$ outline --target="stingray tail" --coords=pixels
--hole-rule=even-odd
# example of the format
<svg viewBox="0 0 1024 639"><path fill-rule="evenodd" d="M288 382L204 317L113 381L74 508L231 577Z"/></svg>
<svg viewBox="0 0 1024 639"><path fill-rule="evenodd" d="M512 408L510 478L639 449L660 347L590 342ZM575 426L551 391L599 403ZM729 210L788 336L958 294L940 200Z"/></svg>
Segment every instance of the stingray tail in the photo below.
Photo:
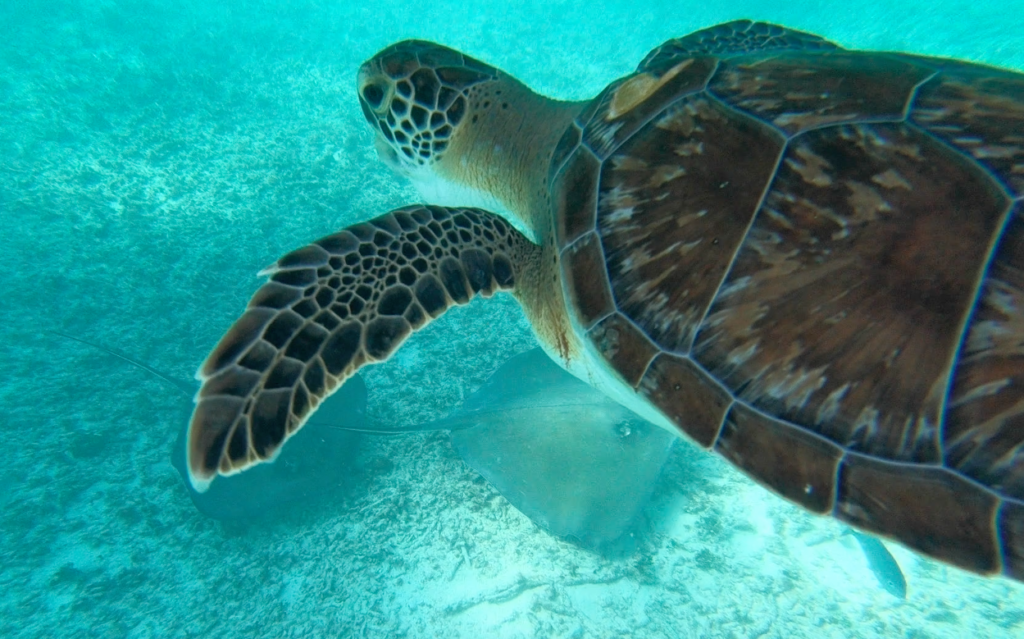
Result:
<svg viewBox="0 0 1024 639"><path fill-rule="evenodd" d="M81 343L125 361L134 366L149 373L157 378L162 380L190 397L194 395L196 390L195 386L174 378L144 363L117 349L58 331L51 331L46 332Z"/></svg>

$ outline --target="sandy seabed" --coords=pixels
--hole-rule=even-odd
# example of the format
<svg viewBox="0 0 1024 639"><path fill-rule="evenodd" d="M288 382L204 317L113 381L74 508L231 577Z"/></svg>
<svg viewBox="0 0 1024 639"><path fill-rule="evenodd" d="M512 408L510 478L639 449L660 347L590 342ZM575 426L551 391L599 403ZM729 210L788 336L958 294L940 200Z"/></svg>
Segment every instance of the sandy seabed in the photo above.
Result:
<svg viewBox="0 0 1024 639"><path fill-rule="evenodd" d="M1001 579L981 579L892 547L908 579L909 598L900 602L879 587L860 550L839 524L805 514L748 481L717 458L682 443L676 446L645 515L636 550L623 558L606 559L543 533L458 459L445 433L363 438L350 478L329 496L281 517L246 525L215 523L196 514L169 461L169 447L189 408L175 390L106 355L44 332L54 328L120 348L185 381L258 285L255 273L291 248L416 198L379 165L352 91L358 62L400 36L429 37L471 50L554 96L581 99L632 68L655 43L723 20L750 15L793 24L858 46L940 53L1024 68L1022 11L939 9L931 3L819 3L763 9L756 3L709 3L681 12L659 3L609 3L600 13L587 3L496 4L489 13L468 16L459 3L441 2L431 16L411 14L402 3L275 3L164 4L140 2L5 6L0 21L12 27L0 57L0 230L6 274L0 328L3 456L0 473L0 637L66 637L809 637L1017 637L1024 634L1024 586ZM528 327L512 299L500 296L455 310L416 336L391 362L366 370L371 418L399 427L442 417L475 389L507 358L534 346Z"/></svg>

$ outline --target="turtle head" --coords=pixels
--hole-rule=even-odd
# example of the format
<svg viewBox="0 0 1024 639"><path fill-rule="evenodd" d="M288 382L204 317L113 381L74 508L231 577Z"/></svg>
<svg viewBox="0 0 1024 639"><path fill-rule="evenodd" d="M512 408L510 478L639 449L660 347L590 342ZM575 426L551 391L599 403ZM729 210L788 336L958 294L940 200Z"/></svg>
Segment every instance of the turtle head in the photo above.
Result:
<svg viewBox="0 0 1024 639"><path fill-rule="evenodd" d="M451 145L470 108L470 89L476 85L494 80L499 76L496 69L454 50L426 41L407 40L386 48L362 65L358 77L358 95L365 118L379 132L377 146L383 160L397 170L412 177L440 161Z"/></svg>
<svg viewBox="0 0 1024 639"><path fill-rule="evenodd" d="M551 226L547 196L548 167L555 147L582 106L578 103L561 103L535 93L511 76L455 50L424 41L408 40L388 47L363 64L358 75L358 95L364 115L377 134L376 146L381 159L397 172L409 178L425 202L439 205L480 207L504 216L535 241Z"/></svg>

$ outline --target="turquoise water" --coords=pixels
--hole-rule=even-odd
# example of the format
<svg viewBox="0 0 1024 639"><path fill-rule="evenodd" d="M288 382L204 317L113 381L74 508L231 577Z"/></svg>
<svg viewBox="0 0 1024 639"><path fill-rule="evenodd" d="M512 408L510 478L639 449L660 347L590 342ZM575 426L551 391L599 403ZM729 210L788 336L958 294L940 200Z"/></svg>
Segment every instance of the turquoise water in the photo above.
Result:
<svg viewBox="0 0 1024 639"><path fill-rule="evenodd" d="M243 524L219 524L197 515L169 461L169 448L189 408L175 389L95 349L46 333L55 329L127 351L177 379L187 380L257 286L256 272L289 249L417 198L379 164L353 91L358 64L395 39L418 36L459 48L506 70L541 92L567 100L591 97L664 40L737 17L763 19L818 33L851 48L892 49L963 58L1024 70L1024 3L845 2L620 2L414 3L282 2L6 2L0 16L0 247L7 272L0 314L0 405L6 453L0 465L0 637L222 637L619 637L1011 637L1024 635L1024 587L1001 579L981 579L892 548L910 584L906 602L879 589L853 542L831 522L812 518L768 495L716 460L679 445L648 509L654 532L631 557L608 560L545 535L460 462L444 433L363 439L347 486L282 516ZM454 310L422 333L392 361L366 371L370 417L381 423L406 426L442 416L480 385L501 362L535 343L512 299L501 296Z"/></svg>

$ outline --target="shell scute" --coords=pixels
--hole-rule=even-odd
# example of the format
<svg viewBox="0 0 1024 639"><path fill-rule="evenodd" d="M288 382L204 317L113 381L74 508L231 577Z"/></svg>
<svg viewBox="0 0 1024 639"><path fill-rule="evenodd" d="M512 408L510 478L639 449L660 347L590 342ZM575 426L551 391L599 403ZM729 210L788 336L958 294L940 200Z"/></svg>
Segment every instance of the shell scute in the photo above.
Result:
<svg viewBox="0 0 1024 639"><path fill-rule="evenodd" d="M559 247L563 248L594 229L598 191L599 162L588 149L578 147L566 163L564 170L557 174L552 185L556 210L556 241Z"/></svg>
<svg viewBox="0 0 1024 639"><path fill-rule="evenodd" d="M718 437L726 412L733 403L732 395L710 376L687 358L662 353L655 358L648 367L637 390L692 439L705 448L711 447Z"/></svg>
<svg viewBox="0 0 1024 639"><path fill-rule="evenodd" d="M842 50L821 52L783 52L767 58L762 55L747 56L724 61L709 85L709 91L731 106L762 119L792 136L822 126L871 120L898 120L902 118L916 86L936 72L931 68L900 57Z"/></svg>
<svg viewBox="0 0 1024 639"><path fill-rule="evenodd" d="M601 251L600 243L595 233L590 233L564 250L560 259L565 290L568 295L571 311L575 314L577 322L584 330L588 330L599 321L614 311L614 302L608 286L604 256Z"/></svg>
<svg viewBox="0 0 1024 639"><path fill-rule="evenodd" d="M608 260L608 269L618 307L665 351L687 353L697 327L728 268L770 180L784 143L780 136L757 120L740 115L703 95L685 97L660 114L612 154L602 167L596 225Z"/></svg>
<svg viewBox="0 0 1024 639"><path fill-rule="evenodd" d="M948 144L964 153L993 173L1016 199L1024 195L1024 79L1021 75L1001 72L958 63L921 86L909 115L909 119Z"/></svg>
<svg viewBox="0 0 1024 639"><path fill-rule="evenodd" d="M644 333L619 313L615 313L600 321L589 333L589 338L594 343L602 357L607 360L631 387L636 388L651 361L660 351Z"/></svg>
<svg viewBox="0 0 1024 639"><path fill-rule="evenodd" d="M859 455L851 455L844 459L839 475L839 488L835 510L836 517L860 528L890 535L929 555L977 572L990 573L1003 569L994 523L999 502L995 495L943 468L895 464Z"/></svg>
<svg viewBox="0 0 1024 639"><path fill-rule="evenodd" d="M946 465L984 484L999 487L1007 493L1024 500L1024 217L1024 205L1018 203L1004 231L998 248L989 265L960 355L949 393L948 408L942 436Z"/></svg>
<svg viewBox="0 0 1024 639"><path fill-rule="evenodd" d="M783 496L816 513L831 512L834 502L836 469L843 456L842 448L793 425L771 418L740 404L734 404L728 414L715 444L715 450L758 480Z"/></svg>
<svg viewBox="0 0 1024 639"><path fill-rule="evenodd" d="M938 432L949 373L986 258L1001 228L1010 200L983 171L925 134L903 124L863 124L817 130L799 137L789 146L769 192L693 347L694 358L752 405L818 433L847 448L883 458L933 463L941 457ZM827 420L818 418L828 403Z"/></svg>

